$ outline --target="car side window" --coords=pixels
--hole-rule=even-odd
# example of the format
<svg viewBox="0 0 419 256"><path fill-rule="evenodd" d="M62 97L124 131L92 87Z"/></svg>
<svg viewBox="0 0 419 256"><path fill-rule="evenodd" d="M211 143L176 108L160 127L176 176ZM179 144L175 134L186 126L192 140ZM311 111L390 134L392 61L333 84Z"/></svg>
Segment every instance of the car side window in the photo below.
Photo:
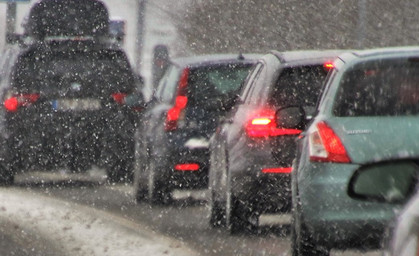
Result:
<svg viewBox="0 0 419 256"><path fill-rule="evenodd" d="M161 79L156 93L156 97L159 101L167 103L171 102L177 86L180 74L180 68L179 68L175 66L171 66L168 70L165 76Z"/></svg>
<svg viewBox="0 0 419 256"><path fill-rule="evenodd" d="M323 90L320 95L322 96L319 99L319 100L316 105L316 109L318 112L321 105L322 107L323 102L327 99L326 95L327 95L331 87L332 81L333 81L335 76L336 76L337 72L336 70L333 70L329 72L327 77L325 80L325 85Z"/></svg>
<svg viewBox="0 0 419 256"><path fill-rule="evenodd" d="M250 91L252 91L254 84L258 77L263 66L263 64L261 63L257 63L259 64L256 64L252 72L250 73L248 78L245 84L245 87L242 93L241 98L244 102L247 102L247 99L249 95Z"/></svg>
<svg viewBox="0 0 419 256"><path fill-rule="evenodd" d="M18 55L17 53L11 50L9 51L5 51L3 56L0 58L4 59L1 61L0 72L0 87L4 87L8 85L10 78L12 70L11 70L16 60Z"/></svg>
<svg viewBox="0 0 419 256"><path fill-rule="evenodd" d="M263 64L260 69L258 71L256 75L252 81L252 85L251 83L247 96L246 94L245 103L246 104L253 104L257 103L260 99L260 94L263 90L264 88L258 82L262 72L263 72L264 68Z"/></svg>
<svg viewBox="0 0 419 256"><path fill-rule="evenodd" d="M160 100L162 95L163 90L166 85L168 75L171 71L173 67L172 65L167 71L163 77L160 80L155 93L155 98Z"/></svg>
<svg viewBox="0 0 419 256"><path fill-rule="evenodd" d="M181 73L181 69L175 66L173 66L173 68L169 74L168 75L165 88L162 92L161 99L162 102L167 103L171 103L173 100L175 92L176 92Z"/></svg>

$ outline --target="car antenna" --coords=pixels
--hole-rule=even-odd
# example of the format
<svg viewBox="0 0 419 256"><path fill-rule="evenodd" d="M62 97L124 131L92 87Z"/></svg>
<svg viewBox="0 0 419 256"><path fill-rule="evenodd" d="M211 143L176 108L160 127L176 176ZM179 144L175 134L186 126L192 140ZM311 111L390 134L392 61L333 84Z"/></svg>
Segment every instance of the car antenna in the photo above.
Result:
<svg viewBox="0 0 419 256"><path fill-rule="evenodd" d="M239 51L238 60L244 60L245 59L241 51L240 53Z"/></svg>

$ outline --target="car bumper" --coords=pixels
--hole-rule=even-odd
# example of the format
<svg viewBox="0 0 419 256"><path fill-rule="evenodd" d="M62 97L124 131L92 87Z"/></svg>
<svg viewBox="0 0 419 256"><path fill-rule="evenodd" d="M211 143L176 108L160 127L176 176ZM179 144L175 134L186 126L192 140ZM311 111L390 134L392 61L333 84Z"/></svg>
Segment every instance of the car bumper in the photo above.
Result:
<svg viewBox="0 0 419 256"><path fill-rule="evenodd" d="M209 187L208 186L209 154L209 150L206 148L194 149L190 149L184 148L180 150L177 150L175 154L173 154L170 163L170 168L169 168L171 184L176 188L181 189L201 189ZM193 164L199 166L199 168L195 170L189 170L191 169L184 170L180 170L176 168L178 165L188 165Z"/></svg>
<svg viewBox="0 0 419 256"><path fill-rule="evenodd" d="M283 167L284 171L289 166L279 166L278 164L273 158L270 150L255 150L249 149L247 152L243 153L243 157L240 157L240 160L230 164L232 193L240 200L248 202L260 212L267 213L288 212L291 207L290 173L273 173L268 170L270 170Z"/></svg>
<svg viewBox="0 0 419 256"><path fill-rule="evenodd" d="M153 152L153 156L156 166L156 178L162 182L163 182L172 189L203 189L208 187L209 155L209 150L207 145L196 146L194 147L188 146L188 142L191 138L180 133L175 136L169 136L161 140L159 145L154 140L152 143L154 149ZM186 169L177 168L178 165L194 165L199 167L195 169L185 168Z"/></svg>
<svg viewBox="0 0 419 256"><path fill-rule="evenodd" d="M57 166L64 167L68 161L76 161L70 157L74 157L88 164L99 164L100 158L107 159L111 158L105 155L109 153L127 156L133 152L133 127L128 121L122 122L107 121L107 114L103 113L97 113L97 115L92 114L92 117L66 118L62 116L57 116L51 117L47 115L39 116L34 116L24 122L22 117L10 119L6 128L8 136L7 143L7 148L11 153L6 156L8 162L23 170L28 169L50 167Z"/></svg>
<svg viewBox="0 0 419 256"><path fill-rule="evenodd" d="M378 247L385 228L395 215L396 211L394 205L356 200L349 197L347 193L347 186L352 175L359 167L359 165L351 164L317 163L310 163L303 172L296 174L300 178L298 184L298 194L301 212L302 220L312 236L313 240L320 244L333 248Z"/></svg>

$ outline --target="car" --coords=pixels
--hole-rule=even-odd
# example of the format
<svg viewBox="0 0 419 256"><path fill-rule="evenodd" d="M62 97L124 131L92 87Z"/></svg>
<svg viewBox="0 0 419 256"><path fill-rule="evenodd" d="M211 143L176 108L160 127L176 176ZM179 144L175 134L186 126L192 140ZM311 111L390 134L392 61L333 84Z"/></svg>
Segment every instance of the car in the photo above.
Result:
<svg viewBox="0 0 419 256"><path fill-rule="evenodd" d="M210 220L210 225L214 227L221 226L226 226L231 233L239 233L245 231L251 231L257 228L260 215L264 213L288 213L291 207L290 181L291 163L294 157L295 147L294 140L301 132L305 122L300 122L296 127L289 129L278 127L275 116L277 111L283 108L299 105L309 112L313 109L323 89L323 85L329 70L328 64L336 58L340 51L330 50L326 51L296 51L284 52L272 51L260 58L245 83L244 88L234 109L229 112L217 129L210 142L210 207L211 211Z"/></svg>
<svg viewBox="0 0 419 256"><path fill-rule="evenodd" d="M419 122L417 121L419 93L419 47L400 47L347 52L333 62L334 67L329 77L326 88L308 128L297 138L297 154L293 166L291 186L292 190L293 225L291 231L293 255L329 255L331 248L346 249L367 249L380 248L383 234L388 223L395 215L394 206L372 202L361 202L350 197L347 193L347 185L352 175L360 169L366 168L373 163L402 158L417 158L419 154L419 145L416 139L419 134ZM370 186L376 186L375 181L371 179Z"/></svg>
<svg viewBox="0 0 419 256"><path fill-rule="evenodd" d="M2 168L4 173L3 180L7 183L11 183L16 173L31 170L66 168L76 172L88 170L93 164L106 168L109 180L118 181L130 174L134 153L133 135L136 128L131 116L131 109L125 106L123 99L140 85L123 49L115 44L99 44L88 38L48 39L32 44L13 46L5 65L4 77L0 80L0 97L3 103L0 112L2 143Z"/></svg>
<svg viewBox="0 0 419 256"><path fill-rule="evenodd" d="M152 204L166 204L172 201L172 190L177 189L202 189L208 187L208 164L209 158L208 141L215 129L218 121L234 103L235 95L240 89L242 83L248 74L258 55L236 54L216 54L173 59L162 79L152 100L147 105L146 109L143 113L142 121L135 138L136 142L136 151L134 174L134 188L135 200L139 202L145 199Z"/></svg>
<svg viewBox="0 0 419 256"><path fill-rule="evenodd" d="M392 206L397 215L395 219L391 221L383 236L382 242L383 246L383 255L388 256L416 256L419 250L418 245L418 239L419 229L418 227L419 219L417 214L419 209L419 195L417 191L418 186L419 168L417 158L408 158L400 157L388 161L373 163L356 171L350 179L347 191L349 196L354 199L363 202L373 202Z"/></svg>

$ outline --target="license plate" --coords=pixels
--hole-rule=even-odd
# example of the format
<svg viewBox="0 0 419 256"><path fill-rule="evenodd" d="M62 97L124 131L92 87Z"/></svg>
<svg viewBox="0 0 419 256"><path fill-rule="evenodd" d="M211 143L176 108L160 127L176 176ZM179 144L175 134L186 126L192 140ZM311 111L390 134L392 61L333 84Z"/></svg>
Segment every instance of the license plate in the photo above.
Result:
<svg viewBox="0 0 419 256"><path fill-rule="evenodd" d="M52 101L52 106L54 110L61 111L74 111L97 110L101 109L102 106L100 100L96 99L84 98L86 99L60 99Z"/></svg>

